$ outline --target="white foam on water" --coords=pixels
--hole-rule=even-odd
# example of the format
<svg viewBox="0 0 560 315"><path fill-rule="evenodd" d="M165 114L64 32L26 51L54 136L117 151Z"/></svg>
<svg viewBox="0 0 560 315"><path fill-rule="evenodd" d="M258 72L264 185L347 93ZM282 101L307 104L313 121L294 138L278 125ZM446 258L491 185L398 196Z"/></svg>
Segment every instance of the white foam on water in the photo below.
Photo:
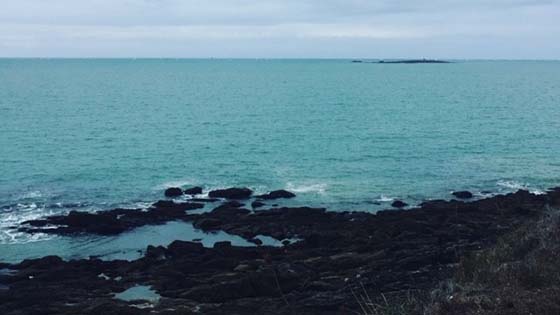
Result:
<svg viewBox="0 0 560 315"><path fill-rule="evenodd" d="M41 191L35 190L37 191L31 191L27 192L20 196L20 199L27 199L38 198L43 197L43 195Z"/></svg>
<svg viewBox="0 0 560 315"><path fill-rule="evenodd" d="M52 238L53 236L42 233L37 233L31 234L17 231L17 226L18 228L23 221L34 220L42 217L54 214L51 210L47 210L42 206L38 206L36 203L20 204L10 211L4 212L0 212L0 244L21 244L46 240Z"/></svg>
<svg viewBox="0 0 560 315"><path fill-rule="evenodd" d="M154 187L154 190L162 190L173 187L178 187L193 186L196 181L195 181L191 179L183 179L181 180L175 180L166 182L158 185Z"/></svg>
<svg viewBox="0 0 560 315"><path fill-rule="evenodd" d="M531 185L527 183L522 183L517 181L511 180L500 180L497 182L497 186L501 187L514 192L520 190L527 190L532 193L538 195L546 194L546 192L542 190L537 188L531 187Z"/></svg>
<svg viewBox="0 0 560 315"><path fill-rule="evenodd" d="M325 194L328 187L329 186L325 183L317 183L305 184L297 185L293 183L289 182L286 185L286 190L296 193L314 193L321 194L321 195Z"/></svg>
<svg viewBox="0 0 560 315"><path fill-rule="evenodd" d="M498 195L498 193L492 192L473 192L473 195L478 198L487 198L492 197Z"/></svg>
<svg viewBox="0 0 560 315"><path fill-rule="evenodd" d="M527 187L527 185L516 181L510 180L499 180L497 183L498 186L509 189L513 190L526 189Z"/></svg>
<svg viewBox="0 0 560 315"><path fill-rule="evenodd" d="M151 202L138 202L134 203L132 208L145 209L146 209L152 206L153 203Z"/></svg>
<svg viewBox="0 0 560 315"><path fill-rule="evenodd" d="M381 194L383 195L380 195L380 197L376 199L376 201L381 202L391 202L395 200L395 198L391 197L389 197L385 195Z"/></svg>
<svg viewBox="0 0 560 315"><path fill-rule="evenodd" d="M259 195L267 193L271 191L270 187L264 186L265 185L260 185L258 186L249 186L248 188L252 190L254 195Z"/></svg>

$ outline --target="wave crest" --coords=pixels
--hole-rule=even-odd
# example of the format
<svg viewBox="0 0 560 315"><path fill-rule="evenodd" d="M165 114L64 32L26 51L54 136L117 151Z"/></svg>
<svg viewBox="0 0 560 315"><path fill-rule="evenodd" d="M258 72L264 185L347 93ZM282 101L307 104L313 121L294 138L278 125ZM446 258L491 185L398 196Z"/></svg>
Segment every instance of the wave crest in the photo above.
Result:
<svg viewBox="0 0 560 315"><path fill-rule="evenodd" d="M511 191L523 190L527 190L532 193L538 195L545 194L545 191L542 190L531 186L530 184L526 183L519 182L514 180L500 180L497 182L497 186L504 188Z"/></svg>
<svg viewBox="0 0 560 315"><path fill-rule="evenodd" d="M285 189L296 193L312 193L325 194L327 189L328 185L324 183L316 183L310 184L296 185L292 183L288 182Z"/></svg>
<svg viewBox="0 0 560 315"><path fill-rule="evenodd" d="M29 234L29 233L20 232L14 227L18 227L23 222L54 214L52 211L48 210L42 205L38 205L34 203L23 204L21 203L6 211L6 210L0 213L0 244L19 244L40 241L52 238L53 236L42 233Z"/></svg>

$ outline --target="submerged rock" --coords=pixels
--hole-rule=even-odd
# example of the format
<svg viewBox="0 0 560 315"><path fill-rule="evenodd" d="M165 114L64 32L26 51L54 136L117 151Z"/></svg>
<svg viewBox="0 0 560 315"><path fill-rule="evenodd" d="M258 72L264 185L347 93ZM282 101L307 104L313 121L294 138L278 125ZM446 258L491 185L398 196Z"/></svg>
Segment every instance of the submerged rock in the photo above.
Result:
<svg viewBox="0 0 560 315"><path fill-rule="evenodd" d="M462 199L468 199L473 198L473 194L471 192L467 191L456 191L451 194L457 198Z"/></svg>
<svg viewBox="0 0 560 315"><path fill-rule="evenodd" d="M248 198L252 195L253 191L247 188L227 188L229 189L224 189L214 190L209 192L209 197L214 198L239 199L246 199Z"/></svg>
<svg viewBox="0 0 560 315"><path fill-rule="evenodd" d="M175 187L170 187L172 188L167 188L164 193L166 197L177 197L183 195L183 192L181 188Z"/></svg>
<svg viewBox="0 0 560 315"><path fill-rule="evenodd" d="M266 194L256 196L256 198L258 198L268 200L283 198L293 198L297 196L293 193L285 190L275 190L277 191L272 191Z"/></svg>

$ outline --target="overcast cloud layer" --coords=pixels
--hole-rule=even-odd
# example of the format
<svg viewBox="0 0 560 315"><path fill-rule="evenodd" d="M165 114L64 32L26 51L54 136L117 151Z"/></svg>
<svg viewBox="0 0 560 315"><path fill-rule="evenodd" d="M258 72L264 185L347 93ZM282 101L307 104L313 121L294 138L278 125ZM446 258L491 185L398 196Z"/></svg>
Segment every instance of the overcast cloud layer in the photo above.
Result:
<svg viewBox="0 0 560 315"><path fill-rule="evenodd" d="M0 5L0 56L9 57L261 57L278 58L309 57L332 58L466 58L499 59L560 59L560 0L436 0L428 1L380 0L376 1L352 0L94 0L85 1L67 0L1 0Z"/></svg>

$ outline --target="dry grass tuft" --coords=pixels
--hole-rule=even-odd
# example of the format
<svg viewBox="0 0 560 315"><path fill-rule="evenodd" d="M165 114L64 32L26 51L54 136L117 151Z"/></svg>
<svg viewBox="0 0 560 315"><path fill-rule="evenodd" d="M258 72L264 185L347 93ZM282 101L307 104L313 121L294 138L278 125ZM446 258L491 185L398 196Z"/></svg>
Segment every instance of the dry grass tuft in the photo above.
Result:
<svg viewBox="0 0 560 315"><path fill-rule="evenodd" d="M458 267L452 288L447 290L440 290L440 294L431 308L432 314L560 314L560 211L555 209L549 209L539 221L527 224L516 230L500 238L493 248L471 253L463 257Z"/></svg>
<svg viewBox="0 0 560 315"><path fill-rule="evenodd" d="M371 298L366 289L362 286L360 290L351 290L360 308L360 312L357 314L368 315L408 315L419 314L417 315L425 314L424 311L426 308L425 302L421 298L423 295L418 292L413 292L409 291L402 293L399 292L396 296L382 294L378 297L374 299Z"/></svg>
<svg viewBox="0 0 560 315"><path fill-rule="evenodd" d="M461 259L454 277L443 283L428 296L419 292L409 293L403 298L390 299L383 295L377 299L371 299L364 287L353 293L363 315L426 315L430 314L437 315L447 314L460 315L519 315L524 314L547 315L560 315L560 209L548 209L541 219L535 222L530 222L516 230L500 238L494 247L468 254Z"/></svg>

